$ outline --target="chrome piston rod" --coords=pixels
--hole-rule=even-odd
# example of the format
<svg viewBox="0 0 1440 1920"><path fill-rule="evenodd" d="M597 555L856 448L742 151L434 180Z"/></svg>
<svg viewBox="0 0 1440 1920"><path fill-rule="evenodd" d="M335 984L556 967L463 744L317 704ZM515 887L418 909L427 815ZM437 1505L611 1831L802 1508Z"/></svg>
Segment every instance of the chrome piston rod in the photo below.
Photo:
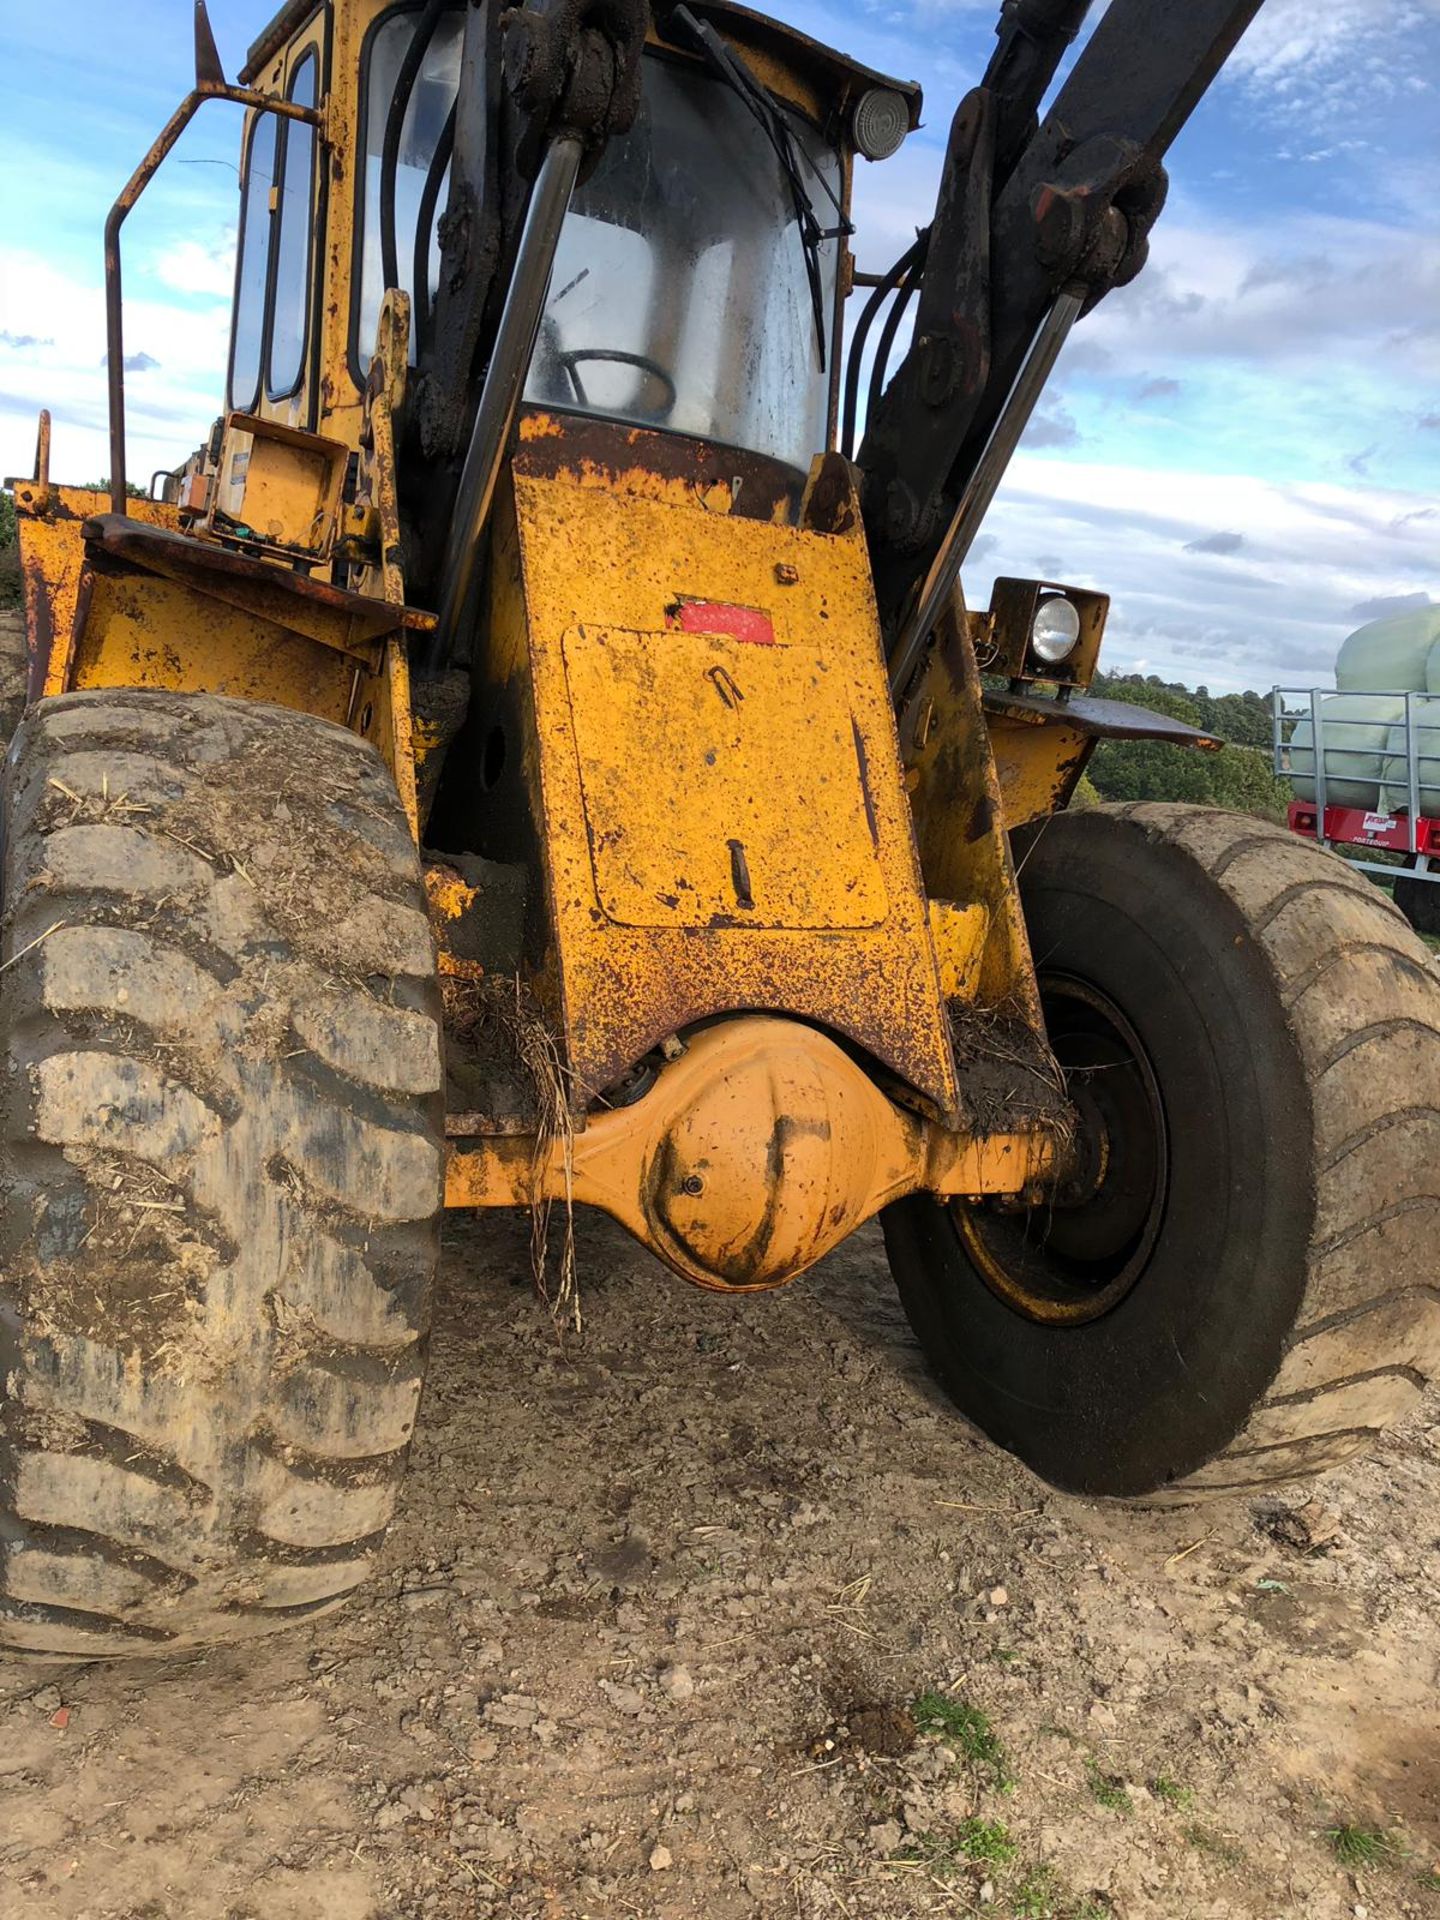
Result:
<svg viewBox="0 0 1440 1920"><path fill-rule="evenodd" d="M914 610L902 630L891 655L889 679L892 696L902 695L921 659L930 634L935 630L954 592L961 571L1063 347L1082 310L1086 291L1071 287L1061 293L1038 332L929 571Z"/></svg>
<svg viewBox="0 0 1440 1920"><path fill-rule="evenodd" d="M452 519L443 572L443 595L438 625L427 664L436 669L448 661L470 600L480 545L510 445L551 282L560 233L573 195L585 149L577 137L564 135L549 144L532 191L515 264L475 420Z"/></svg>

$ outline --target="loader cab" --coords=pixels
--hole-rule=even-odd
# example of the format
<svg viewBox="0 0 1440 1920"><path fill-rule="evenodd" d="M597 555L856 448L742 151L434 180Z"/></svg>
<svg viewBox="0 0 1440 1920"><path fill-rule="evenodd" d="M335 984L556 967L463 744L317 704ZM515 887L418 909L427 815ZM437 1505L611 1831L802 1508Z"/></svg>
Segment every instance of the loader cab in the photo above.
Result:
<svg viewBox="0 0 1440 1920"><path fill-rule="evenodd" d="M579 189L564 230L526 396L531 402L729 444L803 470L827 444L845 220L846 156L796 110L776 105L774 112L788 135L789 153L777 152L740 96L712 73L656 52L648 59L642 112L628 138L611 144L594 176Z"/></svg>
<svg viewBox="0 0 1440 1920"><path fill-rule="evenodd" d="M833 441L844 299L848 288L851 180L856 151L881 159L894 151L918 119L919 95L739 6L696 5L742 72L739 86L690 48L653 35L646 53L642 110L629 136L612 141L575 196L562 238L525 398L535 406L688 436L774 458L802 472ZM464 8L431 19L421 7L391 7L366 33L361 62L356 240L350 354L352 379L360 382L387 286L411 293L420 364L440 277L464 51Z"/></svg>

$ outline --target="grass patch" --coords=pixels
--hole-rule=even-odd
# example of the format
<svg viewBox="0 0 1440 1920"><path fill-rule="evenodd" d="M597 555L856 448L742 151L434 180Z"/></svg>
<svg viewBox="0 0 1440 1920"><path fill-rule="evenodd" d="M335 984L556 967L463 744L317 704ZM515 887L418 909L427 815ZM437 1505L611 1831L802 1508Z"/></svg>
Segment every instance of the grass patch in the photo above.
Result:
<svg viewBox="0 0 1440 1920"><path fill-rule="evenodd" d="M1029 1873L1015 1889L1010 1900L1010 1910L1015 1920L1058 1920L1063 1892L1052 1869L1044 1866Z"/></svg>
<svg viewBox="0 0 1440 1920"><path fill-rule="evenodd" d="M1324 1836L1340 1865L1352 1870L1375 1869L1394 1865L1399 1860L1402 1851L1393 1835L1382 1830L1352 1824L1338 1824L1325 1830Z"/></svg>
<svg viewBox="0 0 1440 1920"><path fill-rule="evenodd" d="M970 1861L991 1866L1009 1865L1017 1857L1017 1848L1003 1823L984 1821L977 1817L971 1817L962 1823L955 1836L955 1849Z"/></svg>
<svg viewBox="0 0 1440 1920"><path fill-rule="evenodd" d="M1192 1791L1180 1783L1162 1774L1155 1777L1151 1784L1151 1790L1155 1797L1171 1807L1181 1811L1189 1810L1193 1806L1194 1796Z"/></svg>
<svg viewBox="0 0 1440 1920"><path fill-rule="evenodd" d="M928 1691L917 1698L912 1708L912 1715L918 1731L939 1736L952 1746L1000 1791L1009 1791L1015 1783L1004 1748L987 1715L980 1708L935 1691Z"/></svg>
<svg viewBox="0 0 1440 1920"><path fill-rule="evenodd" d="M1097 1900L1077 1899L1066 1890L1052 1868L1043 1866L1031 1871L1010 1894L1007 1908L1013 1920L1114 1920L1110 1908Z"/></svg>
<svg viewBox="0 0 1440 1920"><path fill-rule="evenodd" d="M1183 1836L1187 1843L1198 1851L1205 1853L1227 1867L1236 1868L1244 1864L1244 1855L1241 1849L1225 1837L1198 1823L1192 1823L1184 1829Z"/></svg>
<svg viewBox="0 0 1440 1920"><path fill-rule="evenodd" d="M1016 1860L1019 1850L1003 1824L970 1817L951 1833L928 1833L921 1836L897 1858L925 1867L941 1880L952 1879L964 1866L978 1866L988 1870L1006 1868Z"/></svg>
<svg viewBox="0 0 1440 1920"><path fill-rule="evenodd" d="M1133 1814L1133 1802L1122 1781L1104 1772L1093 1758L1086 1761L1086 1777L1090 1792L1097 1804L1110 1811L1126 1816Z"/></svg>

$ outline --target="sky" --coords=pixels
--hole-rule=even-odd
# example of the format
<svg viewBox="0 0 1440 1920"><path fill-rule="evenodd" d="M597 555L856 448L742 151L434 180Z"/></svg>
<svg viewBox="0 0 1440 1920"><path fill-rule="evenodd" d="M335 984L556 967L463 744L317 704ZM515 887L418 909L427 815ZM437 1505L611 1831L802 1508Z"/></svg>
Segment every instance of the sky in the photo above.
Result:
<svg viewBox="0 0 1440 1920"><path fill-rule="evenodd" d="M1104 664L1221 689L1325 683L1341 640L1367 618L1440 598L1440 0L1266 0L1257 21L1171 154L1172 191L1145 274L1079 325L966 569L968 599L985 605L995 574L1038 576L1109 591L1114 601ZM0 0L0 70L7 78L0 162L0 475L30 472L38 407L53 409L55 478L91 482L107 472L101 229L110 201L190 82L190 0L72 0L55 12ZM237 203L239 110L207 105L125 229L131 475L177 465L204 437L223 399ZM776 16L882 70L924 82L926 123L892 162L859 168L857 254L862 268L883 270L930 217L951 115L988 60L999 0L772 0ZM217 41L233 76L269 7L211 0Z"/></svg>

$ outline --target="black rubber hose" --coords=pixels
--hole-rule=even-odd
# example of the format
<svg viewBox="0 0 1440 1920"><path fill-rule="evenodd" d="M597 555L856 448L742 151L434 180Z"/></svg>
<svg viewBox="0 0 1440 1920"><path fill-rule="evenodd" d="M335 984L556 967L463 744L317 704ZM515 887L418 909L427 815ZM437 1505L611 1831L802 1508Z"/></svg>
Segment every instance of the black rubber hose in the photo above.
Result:
<svg viewBox="0 0 1440 1920"><path fill-rule="evenodd" d="M920 286L920 276L911 274L897 293L880 339L872 369L868 405L867 420L878 411L885 391L891 359L899 331L912 300L918 293Z"/></svg>
<svg viewBox="0 0 1440 1920"><path fill-rule="evenodd" d="M434 154L423 192L418 213L413 265L412 294L412 338L418 363L421 346L430 329L429 269L432 234L440 190L452 157L456 136L458 109L458 99L451 109Z"/></svg>
<svg viewBox="0 0 1440 1920"><path fill-rule="evenodd" d="M395 203L400 145L406 116L421 66L447 6L447 0L430 0L400 66L387 118L382 154L380 189L380 221L382 276L386 290L399 285Z"/></svg>
<svg viewBox="0 0 1440 1920"><path fill-rule="evenodd" d="M841 440L841 449L847 459L854 459L858 412L859 390L864 350L874 323L885 301L897 288L904 277L920 262L928 245L928 233L921 236L889 270L866 304L851 342L846 378Z"/></svg>

